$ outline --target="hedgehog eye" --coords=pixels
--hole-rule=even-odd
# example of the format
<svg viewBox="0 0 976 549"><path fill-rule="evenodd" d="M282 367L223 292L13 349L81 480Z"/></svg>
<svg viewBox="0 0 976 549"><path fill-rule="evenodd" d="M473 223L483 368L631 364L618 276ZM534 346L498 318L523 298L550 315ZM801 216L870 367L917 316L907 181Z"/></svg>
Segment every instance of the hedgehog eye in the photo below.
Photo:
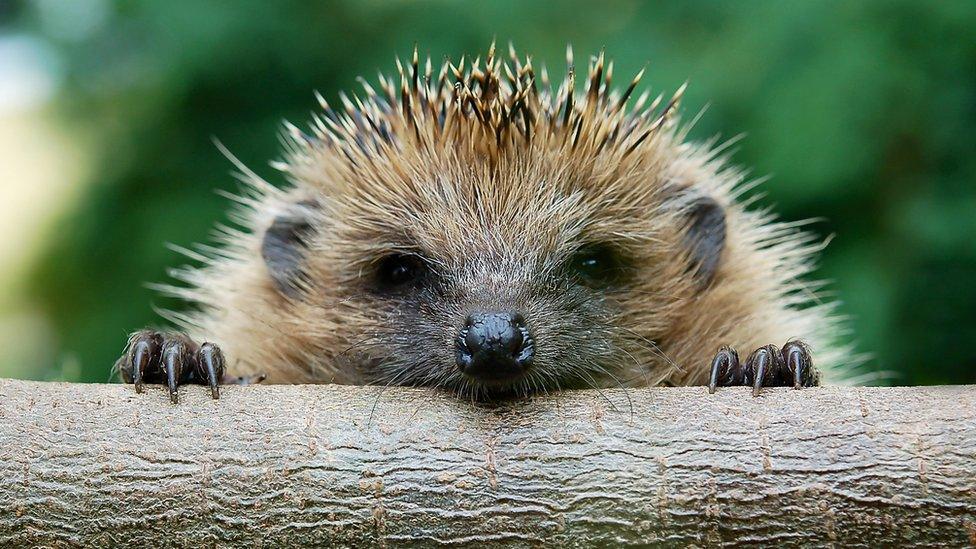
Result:
<svg viewBox="0 0 976 549"><path fill-rule="evenodd" d="M611 246L603 244L585 246L577 251L571 259L569 265L569 270L587 284L598 286L603 286L618 280L622 273L622 262L620 256Z"/></svg>
<svg viewBox="0 0 976 549"><path fill-rule="evenodd" d="M390 291L414 284L421 280L428 272L427 264L421 259L416 256L407 254L391 254L381 259L377 267L375 276L377 289L384 291Z"/></svg>

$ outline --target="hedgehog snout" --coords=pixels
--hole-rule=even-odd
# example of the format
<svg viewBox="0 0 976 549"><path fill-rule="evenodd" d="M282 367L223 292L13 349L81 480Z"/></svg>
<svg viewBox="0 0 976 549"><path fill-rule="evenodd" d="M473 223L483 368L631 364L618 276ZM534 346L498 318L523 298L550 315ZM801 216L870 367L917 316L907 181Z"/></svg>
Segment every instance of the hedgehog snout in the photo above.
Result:
<svg viewBox="0 0 976 549"><path fill-rule="evenodd" d="M456 340L456 363L462 373L483 382L496 383L514 381L523 375L531 365L535 347L534 339L523 316L516 312L475 312L469 315Z"/></svg>

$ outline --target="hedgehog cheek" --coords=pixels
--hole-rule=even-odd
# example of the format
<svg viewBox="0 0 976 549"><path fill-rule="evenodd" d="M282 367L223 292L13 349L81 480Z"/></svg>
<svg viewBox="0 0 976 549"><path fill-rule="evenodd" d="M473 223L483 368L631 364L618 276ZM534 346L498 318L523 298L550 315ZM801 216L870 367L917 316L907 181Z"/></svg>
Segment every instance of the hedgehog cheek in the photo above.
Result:
<svg viewBox="0 0 976 549"><path fill-rule="evenodd" d="M309 245L310 238L314 231L312 220L314 212L318 207L314 201L302 201L291 206L277 216L265 232L261 245L261 255L267 267L272 283L281 294L289 298L300 298L306 282L306 275L304 271L304 261Z"/></svg>
<svg viewBox="0 0 976 549"><path fill-rule="evenodd" d="M687 206L686 215L688 220L687 231L684 235L683 244L688 250L691 261L688 270L695 278L700 291L708 288L718 271L722 254L726 241L726 219L725 212L721 205L711 197L705 196L698 196Z"/></svg>

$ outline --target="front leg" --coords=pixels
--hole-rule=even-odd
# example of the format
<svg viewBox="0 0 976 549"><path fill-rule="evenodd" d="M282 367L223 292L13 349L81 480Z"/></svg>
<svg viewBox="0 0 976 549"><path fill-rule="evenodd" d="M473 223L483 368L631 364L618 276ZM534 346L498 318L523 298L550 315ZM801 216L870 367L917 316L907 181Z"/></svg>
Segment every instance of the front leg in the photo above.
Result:
<svg viewBox="0 0 976 549"><path fill-rule="evenodd" d="M819 385L819 373L813 366L809 347L801 341L793 340L788 342L780 349L773 345L761 347L750 354L745 363L740 365L738 353L731 347L721 347L712 362L709 383L709 392L714 393L717 387L742 386L752 386L754 396L759 396L762 387L779 387L792 386L796 389Z"/></svg>
<svg viewBox="0 0 976 549"><path fill-rule="evenodd" d="M143 330L131 334L122 357L116 363L115 367L124 382L133 384L137 392L141 394L144 383L164 383L168 386L171 402L178 403L177 386L191 383L209 385L213 399L219 398L219 384L247 384L261 382L265 376L239 377L228 377L225 372L225 360L222 352L216 344L205 342L199 345L185 334Z"/></svg>

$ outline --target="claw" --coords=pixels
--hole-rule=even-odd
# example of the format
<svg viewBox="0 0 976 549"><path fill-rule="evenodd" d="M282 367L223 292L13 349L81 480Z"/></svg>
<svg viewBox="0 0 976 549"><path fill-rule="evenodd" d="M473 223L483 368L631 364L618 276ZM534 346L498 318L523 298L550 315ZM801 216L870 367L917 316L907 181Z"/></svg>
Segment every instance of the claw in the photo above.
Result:
<svg viewBox="0 0 976 549"><path fill-rule="evenodd" d="M799 350L795 349L791 349L787 355L787 364L793 375L794 389L800 389L802 385L803 366Z"/></svg>
<svg viewBox="0 0 976 549"><path fill-rule="evenodd" d="M714 359L712 364L710 378L708 388L710 394L714 394L716 390L718 381L719 369L721 367L723 360L723 355L719 354Z"/></svg>
<svg viewBox="0 0 976 549"><path fill-rule="evenodd" d="M201 379L206 379L211 391L212 399L219 399L219 381L224 377L224 359L219 347L211 343L205 343L199 348L198 355L197 366Z"/></svg>
<svg viewBox="0 0 976 549"><path fill-rule="evenodd" d="M151 354L150 344L146 341L140 341L135 344L133 351L133 357L131 365L132 369L132 382L137 393L142 393L143 389L143 375L148 365Z"/></svg>
<svg viewBox="0 0 976 549"><path fill-rule="evenodd" d="M738 360L737 355L734 350L728 347L723 347L716 355L712 363L709 384L709 393L714 394L720 380L720 377L729 375L733 369L737 368Z"/></svg>
<svg viewBox="0 0 976 549"><path fill-rule="evenodd" d="M790 340L781 349L771 344L756 349L741 366L735 348L725 346L720 349L713 360L708 384L710 394L715 391L716 387L737 386L751 386L753 397L759 396L764 387L787 387L791 385L796 389L819 385L819 373L813 365L809 346L799 340Z"/></svg>
<svg viewBox="0 0 976 549"><path fill-rule="evenodd" d="M782 348L782 355L786 363L787 368L792 375L793 387L796 389L800 389L806 386L816 385L815 376L808 347L803 343L799 341L790 341Z"/></svg>
<svg viewBox="0 0 976 549"><path fill-rule="evenodd" d="M178 403L178 398L177 389L179 381L182 377L185 350L179 342L175 342L165 346L162 353L164 366L166 371L167 383L171 402L175 404Z"/></svg>
<svg viewBox="0 0 976 549"><path fill-rule="evenodd" d="M768 350L764 349L760 349L755 356L753 388L752 393L753 397L759 397L770 361L770 356Z"/></svg>

